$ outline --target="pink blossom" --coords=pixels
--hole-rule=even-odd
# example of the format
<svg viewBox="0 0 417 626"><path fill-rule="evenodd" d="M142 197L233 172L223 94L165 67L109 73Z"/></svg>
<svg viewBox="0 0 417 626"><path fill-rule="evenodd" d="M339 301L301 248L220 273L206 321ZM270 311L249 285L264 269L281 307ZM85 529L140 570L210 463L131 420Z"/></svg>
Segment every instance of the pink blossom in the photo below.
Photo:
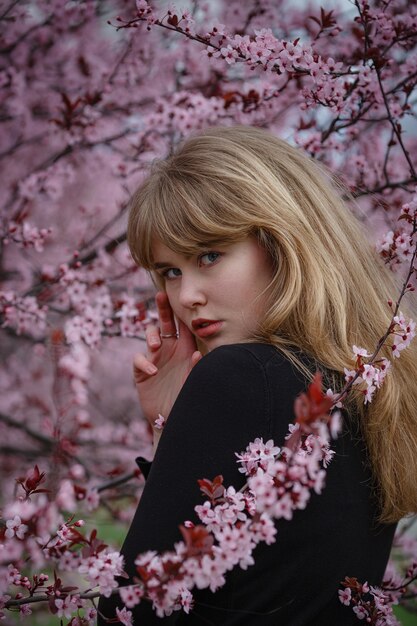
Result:
<svg viewBox="0 0 417 626"><path fill-rule="evenodd" d="M339 599L344 605L349 606L351 602L352 593L350 588L346 588L338 591Z"/></svg>
<svg viewBox="0 0 417 626"><path fill-rule="evenodd" d="M331 398L335 400L339 394L336 393L331 389L330 388L326 390L326 395ZM334 406L338 408L342 408L343 404L341 401L338 401Z"/></svg>
<svg viewBox="0 0 417 626"><path fill-rule="evenodd" d="M27 220L20 223L13 222L9 222L8 230L3 239L3 243L7 244L12 241L24 248L28 248L33 247L36 252L43 252L45 241L52 232L52 228L39 228L30 224Z"/></svg>
<svg viewBox="0 0 417 626"><path fill-rule="evenodd" d="M368 616L368 612L364 606L362 605L358 605L353 607L353 611L358 619L361 620L366 619Z"/></svg>
<svg viewBox="0 0 417 626"><path fill-rule="evenodd" d="M6 527L5 536L10 539L15 536L20 539L24 539L25 534L28 530L28 526L22 523L21 518L17 515L11 520L6 520Z"/></svg>
<svg viewBox="0 0 417 626"><path fill-rule="evenodd" d="M32 613L32 609L30 605L28 604L23 604L19 606L19 612L21 616L25 616L33 614Z"/></svg>
<svg viewBox="0 0 417 626"><path fill-rule="evenodd" d="M399 314L393 318L396 326L395 327L393 333L395 337L392 347L393 356L398 358L400 355L400 351L408 347L416 334L416 323L412 320L406 320L400 311Z"/></svg>
<svg viewBox="0 0 417 626"><path fill-rule="evenodd" d="M85 608L85 619L87 619L88 623L89 626L93 626L96 622L97 616L97 612L95 608L91 607L87 608Z"/></svg>
<svg viewBox="0 0 417 626"><path fill-rule="evenodd" d="M368 385L368 386L364 392L364 402L365 404L371 402L373 398L375 391L376 391L376 387L372 385Z"/></svg>
<svg viewBox="0 0 417 626"><path fill-rule="evenodd" d="M72 530L65 524L63 524L57 531L57 535L62 541L66 542L72 539Z"/></svg>
<svg viewBox="0 0 417 626"><path fill-rule="evenodd" d="M57 505L61 508L70 512L74 512L78 506L75 494L74 487L72 482L68 480L63 480L59 488L56 498ZM65 528L63 526L63 533L65 533Z"/></svg>
<svg viewBox="0 0 417 626"><path fill-rule="evenodd" d="M0 292L0 311L4 316L3 327L8 327L14 329L18 335L23 334L28 334L34 336L35 338L43 335L46 328L47 306L40 306L33 296L19 296L12 292Z"/></svg>
<svg viewBox="0 0 417 626"><path fill-rule="evenodd" d="M136 7L138 11L143 12L144 12L151 9L147 1L145 0L136 0Z"/></svg>
<svg viewBox="0 0 417 626"><path fill-rule="evenodd" d="M269 461L274 459L280 451L279 447L275 446L273 440L268 440L264 445L263 438L256 438L255 441L250 443L247 447L245 452L236 455L238 459L238 463L242 463L242 467L239 467L239 471L248 475L252 474L259 466L264 470L267 466Z"/></svg>
<svg viewBox="0 0 417 626"><path fill-rule="evenodd" d="M193 607L194 603L192 594L191 593L188 589L184 589L180 594L180 599L181 605L183 609L186 614L190 614L189 613Z"/></svg>
<svg viewBox="0 0 417 626"><path fill-rule="evenodd" d="M371 357L371 354L367 352L364 348L357 347L356 345L353 345L353 352L354 356L360 356L368 358Z"/></svg>
<svg viewBox="0 0 417 626"><path fill-rule="evenodd" d="M158 418L156 419L154 423L154 427L159 430L162 430L165 425L166 419L160 414L158 414Z"/></svg>
<svg viewBox="0 0 417 626"><path fill-rule="evenodd" d="M91 488L87 490L87 492L85 498L86 507L88 511L93 511L97 509L100 503L100 497L98 492L96 488Z"/></svg>
<svg viewBox="0 0 417 626"><path fill-rule="evenodd" d="M117 552L107 549L102 551L98 555L93 555L84 560L78 568L78 572L84 575L91 587L99 587L101 592L104 596L109 597L113 589L117 587L117 583L114 578L123 572L123 557Z"/></svg>
<svg viewBox="0 0 417 626"><path fill-rule="evenodd" d="M80 605L80 599L78 596L68 595L63 598L55 598L54 602L57 609L57 616L62 617L71 618L72 613L77 610Z"/></svg>
<svg viewBox="0 0 417 626"><path fill-rule="evenodd" d="M130 586L126 587L121 587L119 591L120 596L124 604L128 608L132 608L137 605L140 601L144 594L142 587L138 586Z"/></svg>
<svg viewBox="0 0 417 626"><path fill-rule="evenodd" d="M123 609L116 608L116 615L120 623L124 626L133 626L133 622L132 613L133 612L129 611L124 607Z"/></svg>

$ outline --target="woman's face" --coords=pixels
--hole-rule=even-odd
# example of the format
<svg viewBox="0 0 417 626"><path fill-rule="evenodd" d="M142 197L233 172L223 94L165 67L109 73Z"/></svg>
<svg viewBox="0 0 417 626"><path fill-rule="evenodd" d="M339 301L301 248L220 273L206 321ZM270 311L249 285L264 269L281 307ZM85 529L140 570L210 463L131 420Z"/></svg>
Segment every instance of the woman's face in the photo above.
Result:
<svg viewBox="0 0 417 626"><path fill-rule="evenodd" d="M273 274L270 258L254 237L249 237L242 242L209 248L196 255L190 257L174 252L159 241L154 242L153 253L155 271L164 279L166 292L175 315L179 318L209 351L218 346L241 342L254 336L260 319L266 310L268 299L268 290Z"/></svg>

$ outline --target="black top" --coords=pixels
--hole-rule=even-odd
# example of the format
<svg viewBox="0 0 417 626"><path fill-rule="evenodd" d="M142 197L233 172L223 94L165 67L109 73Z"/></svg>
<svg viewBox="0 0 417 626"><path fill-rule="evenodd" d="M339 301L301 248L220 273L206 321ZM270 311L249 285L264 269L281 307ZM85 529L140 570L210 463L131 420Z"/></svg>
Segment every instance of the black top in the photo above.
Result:
<svg viewBox="0 0 417 626"><path fill-rule="evenodd" d="M377 524L377 508L372 496L363 442L354 428L346 428L333 444L336 454L327 471L325 488L321 495L313 494L305 510L296 511L291 521L281 520L277 523L278 534L274 545L259 544L254 552L255 564L244 571L237 567L226 575L226 585L214 594L207 590L194 590L195 608L188 616L181 611L160 620L145 601L133 609L135 625L170 624L193 626L219 625L352 626L358 623L352 609L341 604L338 599L339 583L347 576L380 585L390 552L395 526ZM193 507L204 502L196 480L223 474L225 485L240 488L245 482L244 474L238 472L235 453L246 449L248 443L258 437L283 445L289 422L294 420L293 405L295 397L308 386L299 371L270 344L238 344L217 348L204 357L192 370L177 399L165 427L137 510L122 549L129 577L135 574L134 559L138 553L153 549L160 551L171 549L181 537L178 526L187 519L199 523ZM99 610L109 617L114 615L114 606L118 600L118 595L100 599Z"/></svg>

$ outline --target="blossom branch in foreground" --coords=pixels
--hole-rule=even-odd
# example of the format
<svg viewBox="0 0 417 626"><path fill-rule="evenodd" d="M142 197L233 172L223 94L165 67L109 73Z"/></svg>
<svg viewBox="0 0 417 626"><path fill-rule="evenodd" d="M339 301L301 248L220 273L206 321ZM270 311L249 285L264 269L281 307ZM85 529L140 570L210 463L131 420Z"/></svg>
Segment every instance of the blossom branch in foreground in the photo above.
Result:
<svg viewBox="0 0 417 626"><path fill-rule="evenodd" d="M186 520L181 528L183 541L176 544L175 551L158 554L151 552L139 555L136 561L138 577L134 584L118 589L125 606L121 614L129 624L129 610L143 599L151 600L158 615L168 615L175 610L192 610L192 588L210 588L213 592L224 584L227 572L237 565L244 569L254 563L252 553L258 542L274 543L276 531L273 520L282 518L290 520L295 510L306 508L312 490L320 494L324 485L325 468L333 455L329 446L330 430L335 436L339 421L338 414L328 415L333 402L321 391L321 378L318 373L307 391L295 401L296 423L291 426L286 445L280 450L270 440L264 444L261 439L249 444L246 450L237 456L248 481L239 492L233 487L225 487L221 475L212 480L203 479L199 481L202 493L209 499L194 508L202 524L196 526ZM39 521L59 517L53 503L47 504L43 494L35 504L33 495L42 491L39 486L46 478L36 467L31 475L18 481L25 493L25 500L19 500L5 511L6 517L3 555L10 555L14 564L9 565L7 576L2 585L4 593L9 586L20 589L14 597L4 594L3 608L17 608L22 612L30 612L29 605L35 602L47 602L51 613L70 618L72 613L86 608L86 601L95 599L100 593L106 596L116 592L116 576L123 575L122 557L116 552L112 552L98 538L94 529L88 537L81 532L83 521L61 523L56 532L51 534ZM49 576L43 573L29 580L17 565L25 561L25 554L55 565L60 571L77 572L88 580L89 588L83 591L75 586L64 584L61 577L55 577L54 582L48 585Z"/></svg>

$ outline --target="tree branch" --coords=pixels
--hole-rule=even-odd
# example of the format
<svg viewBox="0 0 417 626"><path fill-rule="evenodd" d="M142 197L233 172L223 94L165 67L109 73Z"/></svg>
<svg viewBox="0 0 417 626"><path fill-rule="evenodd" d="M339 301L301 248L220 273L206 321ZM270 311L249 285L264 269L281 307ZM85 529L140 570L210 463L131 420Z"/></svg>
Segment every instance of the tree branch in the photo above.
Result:
<svg viewBox="0 0 417 626"><path fill-rule="evenodd" d="M138 470L137 470L125 475L113 480L107 482L97 487L97 491L100 493L105 490L117 487L128 482L134 478L138 478Z"/></svg>
<svg viewBox="0 0 417 626"><path fill-rule="evenodd" d="M23 431L32 438L41 443L49 448L53 447L56 443L56 440L51 437L44 435L39 432L34 430L30 427L23 423L18 421L13 418L2 413L0 413L0 421L12 427Z"/></svg>

